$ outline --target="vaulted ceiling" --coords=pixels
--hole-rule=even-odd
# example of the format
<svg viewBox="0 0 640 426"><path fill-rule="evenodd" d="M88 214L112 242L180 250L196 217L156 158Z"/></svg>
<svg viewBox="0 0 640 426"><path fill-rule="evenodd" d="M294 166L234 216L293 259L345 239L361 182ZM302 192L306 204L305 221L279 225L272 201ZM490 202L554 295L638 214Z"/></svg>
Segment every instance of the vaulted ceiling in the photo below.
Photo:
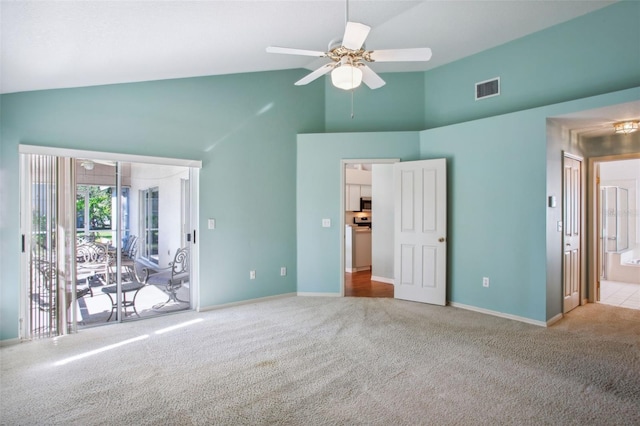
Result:
<svg viewBox="0 0 640 426"><path fill-rule="evenodd" d="M4 93L189 77L297 68L315 69L327 60L265 53L265 47L272 45L324 51L332 39L340 38L344 32L346 5L344 0L298 1L90 1L4 1L0 3L1 43L0 91ZM366 46L368 50L419 47L430 47L434 53L429 63L371 64L375 72L395 72L427 70L504 43L609 5L615 1L487 1L397 1L352 0L349 4L349 19L372 27Z"/></svg>

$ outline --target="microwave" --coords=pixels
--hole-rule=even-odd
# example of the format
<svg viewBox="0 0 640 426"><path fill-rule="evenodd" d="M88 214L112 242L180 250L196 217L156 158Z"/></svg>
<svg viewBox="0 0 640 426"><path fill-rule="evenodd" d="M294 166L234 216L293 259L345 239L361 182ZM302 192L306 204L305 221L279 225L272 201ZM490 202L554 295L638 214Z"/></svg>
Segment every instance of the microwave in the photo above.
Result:
<svg viewBox="0 0 640 426"><path fill-rule="evenodd" d="M361 198L360 199L360 211L371 211L372 207L371 202L372 204L371 197L363 197Z"/></svg>

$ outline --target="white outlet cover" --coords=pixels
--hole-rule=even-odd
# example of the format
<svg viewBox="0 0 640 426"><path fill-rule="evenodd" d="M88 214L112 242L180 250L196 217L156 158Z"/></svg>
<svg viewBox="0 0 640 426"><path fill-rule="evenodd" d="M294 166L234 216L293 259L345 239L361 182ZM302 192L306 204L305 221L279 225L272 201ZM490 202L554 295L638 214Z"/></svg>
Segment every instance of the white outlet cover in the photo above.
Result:
<svg viewBox="0 0 640 426"><path fill-rule="evenodd" d="M324 218L326 219L322 219L322 227L329 228L327 227L331 227L331 221L332 220Z"/></svg>

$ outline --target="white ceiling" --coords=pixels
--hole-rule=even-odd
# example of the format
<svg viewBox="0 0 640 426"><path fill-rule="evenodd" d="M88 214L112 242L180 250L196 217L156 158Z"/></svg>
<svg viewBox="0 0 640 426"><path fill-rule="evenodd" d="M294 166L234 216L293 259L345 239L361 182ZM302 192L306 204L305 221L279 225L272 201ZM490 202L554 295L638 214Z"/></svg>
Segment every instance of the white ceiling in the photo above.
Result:
<svg viewBox="0 0 640 426"><path fill-rule="evenodd" d="M265 53L265 47L272 45L325 51L330 40L342 37L345 21L345 2L341 0L303 1L181 1L2 1L0 5L1 41L0 92L4 93L247 72L295 68L316 69L327 60ZM370 50L395 48L432 47L433 59L427 63L372 64L376 72L394 72L427 70L501 44L614 3L614 1L579 0L459 1L401 1L351 0L350 5L350 20L364 23L373 27L365 46Z"/></svg>
<svg viewBox="0 0 640 426"><path fill-rule="evenodd" d="M594 138L614 135L613 123L631 120L640 120L640 101L635 101L616 105L564 115L552 118L565 128L569 129L575 134L584 138ZM616 135L619 137L628 137L625 135Z"/></svg>

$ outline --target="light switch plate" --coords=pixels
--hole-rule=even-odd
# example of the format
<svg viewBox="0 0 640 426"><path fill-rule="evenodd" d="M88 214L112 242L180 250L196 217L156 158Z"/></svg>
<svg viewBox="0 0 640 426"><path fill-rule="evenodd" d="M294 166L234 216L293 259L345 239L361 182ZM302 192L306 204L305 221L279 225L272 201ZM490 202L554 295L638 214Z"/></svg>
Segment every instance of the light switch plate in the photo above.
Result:
<svg viewBox="0 0 640 426"><path fill-rule="evenodd" d="M326 218L324 219L322 219L322 227L328 228L331 227L331 220Z"/></svg>
<svg viewBox="0 0 640 426"><path fill-rule="evenodd" d="M208 219L208 229L213 230L211 229L215 229L215 219L211 218L212 219Z"/></svg>

